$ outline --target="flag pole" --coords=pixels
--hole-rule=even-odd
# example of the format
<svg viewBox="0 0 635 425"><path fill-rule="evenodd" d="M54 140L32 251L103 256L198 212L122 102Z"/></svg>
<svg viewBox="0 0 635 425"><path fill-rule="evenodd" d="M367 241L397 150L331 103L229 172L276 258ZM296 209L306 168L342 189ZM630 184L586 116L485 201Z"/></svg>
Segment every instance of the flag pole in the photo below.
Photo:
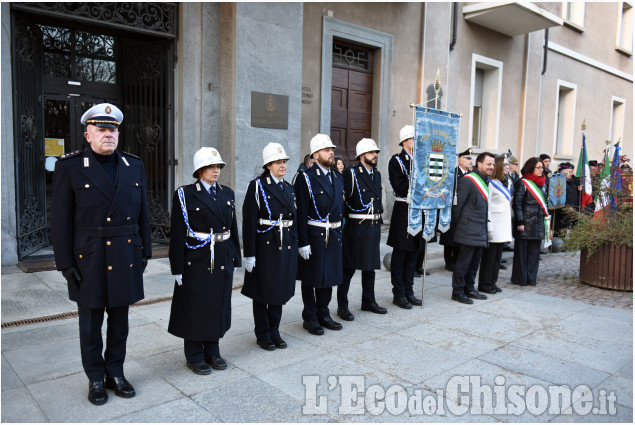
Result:
<svg viewBox="0 0 635 425"><path fill-rule="evenodd" d="M584 159L583 157L581 162L579 159L580 166L582 167L581 174L581 181L579 182L583 189L579 193L579 205L578 203L579 212L582 212L582 194L585 187L585 174L586 170L584 166ZM581 150L581 155L584 157L585 132L586 128L585 118L581 126L583 138L583 144Z"/></svg>

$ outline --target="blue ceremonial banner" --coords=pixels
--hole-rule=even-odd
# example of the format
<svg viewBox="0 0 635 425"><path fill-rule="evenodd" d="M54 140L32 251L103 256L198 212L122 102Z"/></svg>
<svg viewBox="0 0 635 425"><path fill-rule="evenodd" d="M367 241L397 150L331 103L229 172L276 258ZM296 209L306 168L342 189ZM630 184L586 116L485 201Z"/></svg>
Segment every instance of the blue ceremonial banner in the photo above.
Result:
<svg viewBox="0 0 635 425"><path fill-rule="evenodd" d="M556 209L564 207L566 203L566 179L565 175L560 173L556 173L549 177L548 205L548 209Z"/></svg>
<svg viewBox="0 0 635 425"><path fill-rule="evenodd" d="M423 229L423 235L426 240L430 240L434 235L436 226L437 210L440 210L439 231L444 232L450 227L454 176L455 172L459 121L459 115L435 109L417 106L415 113L415 130L413 160L413 170L409 196L409 210L408 233L415 235ZM422 223L422 210L426 210L425 217L425 224Z"/></svg>

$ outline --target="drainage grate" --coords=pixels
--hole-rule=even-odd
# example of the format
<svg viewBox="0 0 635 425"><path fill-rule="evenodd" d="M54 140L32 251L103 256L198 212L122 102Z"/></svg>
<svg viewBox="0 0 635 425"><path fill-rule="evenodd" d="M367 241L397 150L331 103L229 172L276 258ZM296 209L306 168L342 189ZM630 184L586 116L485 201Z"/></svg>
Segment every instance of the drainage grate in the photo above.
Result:
<svg viewBox="0 0 635 425"><path fill-rule="evenodd" d="M78 311L73 311L64 313L21 320L4 323L1 326L2 329L22 326L26 325L35 324L78 317ZM156 304L172 300L172 295L168 297L164 297L147 300L142 300L132 305L131 307L150 305Z"/></svg>

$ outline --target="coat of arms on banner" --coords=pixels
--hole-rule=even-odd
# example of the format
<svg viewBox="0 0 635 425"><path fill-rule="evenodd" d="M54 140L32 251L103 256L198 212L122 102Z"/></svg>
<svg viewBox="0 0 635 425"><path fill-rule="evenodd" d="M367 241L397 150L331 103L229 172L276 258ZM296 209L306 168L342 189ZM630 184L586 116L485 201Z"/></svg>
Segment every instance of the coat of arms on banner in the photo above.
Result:
<svg viewBox="0 0 635 425"><path fill-rule="evenodd" d="M549 177L548 209L556 209L564 207L566 203L566 178L564 174L557 173Z"/></svg>
<svg viewBox="0 0 635 425"><path fill-rule="evenodd" d="M424 228L424 237L429 240L433 235L436 228L436 222L437 210L440 210L439 230L444 231L449 228L452 197L454 172L456 164L456 146L458 138L458 115L429 108L417 107L415 114L415 140L413 158L413 172L410 190L409 227L408 232L414 235ZM425 210L425 227L422 221L422 210Z"/></svg>

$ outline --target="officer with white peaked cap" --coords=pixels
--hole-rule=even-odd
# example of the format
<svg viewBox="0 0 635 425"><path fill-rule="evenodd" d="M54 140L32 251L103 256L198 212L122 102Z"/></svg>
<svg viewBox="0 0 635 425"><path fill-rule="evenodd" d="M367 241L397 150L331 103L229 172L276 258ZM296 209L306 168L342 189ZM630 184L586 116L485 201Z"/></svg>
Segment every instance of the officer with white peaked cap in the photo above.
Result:
<svg viewBox="0 0 635 425"><path fill-rule="evenodd" d="M231 297L234 268L241 266L241 257L236 216L234 192L228 187L217 183L222 168L226 165L218 151L211 147L204 147L195 152L193 177L197 178L197 182L180 187L174 194L171 218L169 255L171 271L175 278L174 290L168 332L183 339L187 367L197 374L206 375L211 373L211 368L222 370L227 368L227 363L220 355L219 340L231 326Z"/></svg>
<svg viewBox="0 0 635 425"><path fill-rule="evenodd" d="M261 348L270 351L287 348L287 344L281 337L278 329L282 314L282 307L294 295L298 257L296 208L295 189L284 179L287 169L287 162L289 158L280 143L268 143L263 150L263 173L249 183L242 210L243 216L242 236L243 240L245 274L244 283L241 293L252 299L256 341Z"/></svg>

